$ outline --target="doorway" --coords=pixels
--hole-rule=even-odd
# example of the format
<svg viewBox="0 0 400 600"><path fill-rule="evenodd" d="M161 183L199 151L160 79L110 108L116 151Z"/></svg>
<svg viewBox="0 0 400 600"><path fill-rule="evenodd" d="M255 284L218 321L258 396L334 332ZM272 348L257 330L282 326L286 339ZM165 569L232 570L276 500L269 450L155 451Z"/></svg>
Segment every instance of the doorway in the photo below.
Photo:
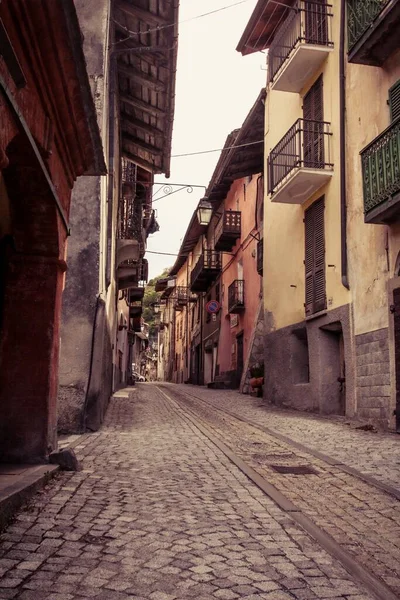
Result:
<svg viewBox="0 0 400 600"><path fill-rule="evenodd" d="M395 409L396 421L396 431L400 433L400 288L393 289L393 306L394 328L394 338L395 360L396 391L396 405Z"/></svg>
<svg viewBox="0 0 400 600"><path fill-rule="evenodd" d="M326 45L328 42L328 21L326 0L305 0L305 39L306 43L316 45Z"/></svg>
<svg viewBox="0 0 400 600"><path fill-rule="evenodd" d="M237 358L236 377L236 381L235 383L237 388L240 387L240 384L243 372L244 364L244 333L242 332L237 335Z"/></svg>
<svg viewBox="0 0 400 600"><path fill-rule="evenodd" d="M346 379L345 350L342 326L340 322L334 322L321 327L321 370L320 374L321 388L321 402L320 409L323 414L346 415Z"/></svg>
<svg viewBox="0 0 400 600"><path fill-rule="evenodd" d="M324 167L324 133L323 110L323 81L321 76L313 85L303 99L303 115L304 141L303 150L304 154L303 158L305 167L316 169Z"/></svg>

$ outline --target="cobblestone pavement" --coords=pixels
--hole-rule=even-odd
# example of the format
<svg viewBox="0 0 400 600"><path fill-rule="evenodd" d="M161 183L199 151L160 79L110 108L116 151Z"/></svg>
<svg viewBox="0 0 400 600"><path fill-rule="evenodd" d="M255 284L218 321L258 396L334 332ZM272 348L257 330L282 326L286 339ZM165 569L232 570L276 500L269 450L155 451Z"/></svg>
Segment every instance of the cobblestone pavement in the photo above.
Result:
<svg viewBox="0 0 400 600"><path fill-rule="evenodd" d="M199 396L217 407L233 412L241 416L252 420L311 448L339 460L345 464L377 479L383 483L394 487L400 490L400 435L392 433L376 432L356 430L351 423L343 417L322 418L317 415L308 414L291 410L280 410L263 403L262 399L242 394L233 390L212 390L197 386L181 385L182 389Z"/></svg>
<svg viewBox="0 0 400 600"><path fill-rule="evenodd" d="M166 391L183 406L189 408L222 440L248 464L281 492L322 529L329 534L363 566L386 583L400 598L400 504L397 499L346 473L337 466L329 464L295 448L252 426L215 410L212 406L185 394L187 386L168 386ZM282 467L305 466L314 468L315 474L299 475L275 472L274 466ZM214 397L214 403L219 395L210 390Z"/></svg>
<svg viewBox="0 0 400 600"><path fill-rule="evenodd" d="M132 399L121 397L113 399L108 410L105 426L101 432L84 437L76 449L84 468L79 473L61 473L32 502L3 533L0 546L0 598L28 600L71 600L85 598L104 600L244 599L292 600L332 599L371 600L371 596L355 583L341 565L329 555L246 477L190 422L176 405L167 400L152 386L144 384L135 388Z"/></svg>

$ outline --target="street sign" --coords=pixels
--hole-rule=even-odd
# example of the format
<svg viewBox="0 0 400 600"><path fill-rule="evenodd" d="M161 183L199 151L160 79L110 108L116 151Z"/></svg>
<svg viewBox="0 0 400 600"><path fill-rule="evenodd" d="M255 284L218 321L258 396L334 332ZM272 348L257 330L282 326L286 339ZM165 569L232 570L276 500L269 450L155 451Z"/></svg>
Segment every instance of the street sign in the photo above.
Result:
<svg viewBox="0 0 400 600"><path fill-rule="evenodd" d="M216 300L211 300L206 304L206 308L207 312L211 314L215 314L219 311L221 306L219 302Z"/></svg>

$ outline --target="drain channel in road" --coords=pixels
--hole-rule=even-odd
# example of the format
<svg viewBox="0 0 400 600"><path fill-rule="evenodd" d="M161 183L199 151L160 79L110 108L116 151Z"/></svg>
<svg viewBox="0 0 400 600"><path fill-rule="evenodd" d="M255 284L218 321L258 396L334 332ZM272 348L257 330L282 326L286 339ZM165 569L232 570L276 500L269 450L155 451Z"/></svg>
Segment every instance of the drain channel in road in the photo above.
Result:
<svg viewBox="0 0 400 600"><path fill-rule="evenodd" d="M178 394L174 389L168 387L168 393L158 385L157 390L200 431L254 483L284 511L328 552L339 561L353 577L364 585L378 600L395 600L400 597L381 579L371 574L370 569L359 562L356 558L304 512L303 508L293 502L265 477L255 470L247 461L242 459L236 452L222 440L220 432L214 433L209 423L185 403L184 408L179 400L181 397L189 399L194 398L208 405L210 410L216 411L209 403L180 390ZM232 414L228 415L225 410L219 412L243 422L244 420Z"/></svg>

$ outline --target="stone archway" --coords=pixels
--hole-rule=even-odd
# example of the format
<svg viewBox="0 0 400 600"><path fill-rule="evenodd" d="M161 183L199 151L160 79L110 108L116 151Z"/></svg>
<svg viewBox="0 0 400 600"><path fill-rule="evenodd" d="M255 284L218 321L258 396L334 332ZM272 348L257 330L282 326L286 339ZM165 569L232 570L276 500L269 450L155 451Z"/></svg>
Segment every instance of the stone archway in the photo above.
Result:
<svg viewBox="0 0 400 600"><path fill-rule="evenodd" d="M27 138L18 134L5 150L9 163L2 172L10 208L10 222L9 243L3 264L2 326L0 336L0 455L3 462L38 462L44 459L56 444L56 403L60 314L63 279L64 261L60 260L63 250L63 233L60 228L56 207L49 186Z"/></svg>

